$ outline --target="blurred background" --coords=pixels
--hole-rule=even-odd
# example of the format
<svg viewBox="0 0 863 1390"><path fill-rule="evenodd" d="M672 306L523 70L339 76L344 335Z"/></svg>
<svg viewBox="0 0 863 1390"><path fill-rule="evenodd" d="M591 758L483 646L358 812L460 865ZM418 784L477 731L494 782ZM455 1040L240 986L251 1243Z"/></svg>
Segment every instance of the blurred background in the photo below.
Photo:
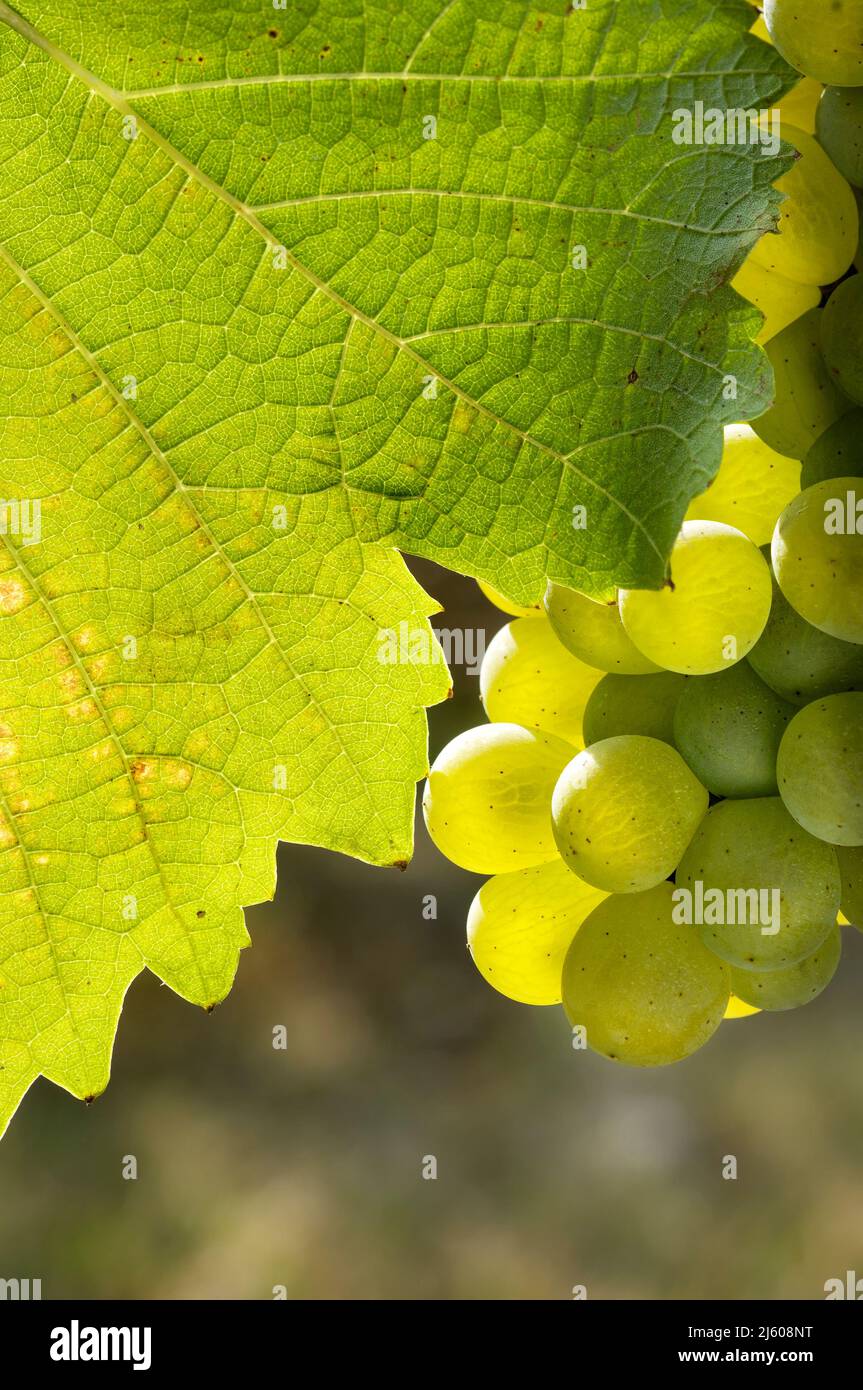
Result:
<svg viewBox="0 0 863 1390"><path fill-rule="evenodd" d="M863 1269L863 935L849 928L839 974L823 996L801 1011L726 1022L704 1050L678 1066L642 1073L572 1049L563 1012L514 1004L493 992L475 970L465 947L464 918L481 879L450 866L432 847L418 818L416 858L405 873L377 870L323 851L282 845L276 901L250 910L251 949L243 953L234 992L208 1017L144 974L130 989L116 1045L112 1085L89 1109L43 1080L31 1090L0 1147L0 1277L42 1278L43 1298L269 1299L280 1284L292 1299L570 1299L577 1284L593 1299L823 1298L825 1280ZM497 629L505 620L466 579L411 561L426 588L446 606L435 626ZM430 712L432 757L457 731L482 721L477 678L455 669L456 698ZM722 1177L725 1156L737 1157L737 1181ZM137 1158L138 1180L123 1180L126 1155ZM286 1028L286 1050L273 1050L273 1028ZM437 919L422 915L428 894L437 897ZM437 1179L422 1177L427 1156L437 1159Z"/></svg>

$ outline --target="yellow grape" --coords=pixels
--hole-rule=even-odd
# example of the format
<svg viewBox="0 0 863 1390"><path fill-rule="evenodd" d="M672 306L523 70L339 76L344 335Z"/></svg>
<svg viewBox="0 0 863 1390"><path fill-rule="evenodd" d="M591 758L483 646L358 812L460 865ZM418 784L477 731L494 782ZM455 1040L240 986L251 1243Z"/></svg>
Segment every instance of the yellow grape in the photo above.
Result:
<svg viewBox="0 0 863 1390"><path fill-rule="evenodd" d="M797 712L783 735L777 758L777 776L779 793L794 819L811 834L831 844L852 847L863 847L863 690L836 694L812 702Z"/></svg>
<svg viewBox="0 0 863 1390"><path fill-rule="evenodd" d="M810 1002L821 993L833 977L839 964L842 946L840 929L837 925L817 949L799 962L777 970L755 971L731 967L731 987L747 1004L769 1011L782 1011L799 1007Z"/></svg>
<svg viewBox="0 0 863 1390"><path fill-rule="evenodd" d="M759 547L770 542L777 518L800 489L801 462L777 453L761 440L747 424L736 424L725 428L723 455L719 471L707 490L691 502L686 515L687 520L712 520L736 527Z"/></svg>
<svg viewBox="0 0 863 1390"><path fill-rule="evenodd" d="M755 21L750 27L750 32L764 42L772 46L772 40L763 17L760 12Z"/></svg>
<svg viewBox="0 0 863 1390"><path fill-rule="evenodd" d="M689 675L702 675L724 669L743 658L757 642L768 620L773 592L769 569L759 549L740 530L712 521L686 521L670 556L671 583L660 590L626 590L621 592L621 615L627 632L640 651L665 668Z"/></svg>
<svg viewBox="0 0 863 1390"><path fill-rule="evenodd" d="M759 1007L749 1004L738 998L732 993L729 999L728 1005L724 1016L725 1020L736 1019L747 1017L757 1014L762 1011Z"/></svg>
<svg viewBox="0 0 863 1390"><path fill-rule="evenodd" d="M488 983L507 997L530 1005L551 1005L561 1003L561 974L567 949L584 919L608 895L582 882L559 858L545 864L491 877L477 893L470 908L467 925L467 942L473 961Z"/></svg>
<svg viewBox="0 0 863 1390"><path fill-rule="evenodd" d="M856 202L851 188L812 136L796 127L782 125L782 139L795 147L800 155L793 167L776 182L776 188L787 196L779 211L779 234L767 233L756 245L751 254L756 263L771 271L808 285L825 285L839 279L851 265L857 248L859 222Z"/></svg>
<svg viewBox="0 0 863 1390"><path fill-rule="evenodd" d="M512 621L498 632L487 649L480 671L480 693L487 715L491 721L513 723L545 730L579 747L583 746L582 720L588 699L603 673L584 664L561 644L545 615L540 613Z"/></svg>
<svg viewBox="0 0 863 1390"><path fill-rule="evenodd" d="M821 296L819 287L799 283L778 274L769 272L749 256L731 282L733 288L764 315L764 323L755 340L763 345L809 309L819 306Z"/></svg>
<svg viewBox="0 0 863 1390"><path fill-rule="evenodd" d="M863 84L863 0L765 0L763 14L771 38L778 51L796 69L826 85L856 86Z"/></svg>
<svg viewBox="0 0 863 1390"><path fill-rule="evenodd" d="M554 832L560 854L578 877L605 891L626 894L649 889L675 870L708 808L708 793L675 749L663 741L643 735L619 735L599 741L577 755L562 772L553 792L552 813Z"/></svg>
<svg viewBox="0 0 863 1390"><path fill-rule="evenodd" d="M841 882L838 860L832 847L811 835L795 822L779 797L718 801L703 819L678 868L676 895L685 921L687 909L694 930L709 949L733 966L746 970L778 970L797 963L816 950L834 927L841 902Z"/></svg>
<svg viewBox="0 0 863 1390"><path fill-rule="evenodd" d="M762 440L778 453L801 460L832 424L852 409L853 402L844 395L824 361L821 349L822 310L817 308L809 311L770 340L765 348L774 372L774 403L767 411L752 422L754 430Z"/></svg>
<svg viewBox="0 0 863 1390"><path fill-rule="evenodd" d="M730 996L730 970L702 944L691 926L674 924L672 886L664 882L642 893L611 897L594 909L577 932L565 958L562 982L563 1006L572 1028L583 1028L588 1047L606 1057L629 1065L652 1066L680 1061L703 1045L721 1024Z"/></svg>
<svg viewBox="0 0 863 1390"><path fill-rule="evenodd" d="M550 583L544 601L545 610L558 638L568 650L590 666L605 672L623 675L639 675L653 673L659 669L638 651L624 630L617 601L599 602L559 584Z"/></svg>
<svg viewBox="0 0 863 1390"><path fill-rule="evenodd" d="M806 622L835 638L848 643L863 644L863 532L857 532L855 510L860 501L860 478L850 477L829 479L813 485L798 495L783 512L776 525L771 547L772 563L777 582L786 600Z"/></svg>
<svg viewBox="0 0 863 1390"><path fill-rule="evenodd" d="M540 607L539 603L529 606L521 605L507 598L483 580L476 580L478 586L486 598L501 611L513 617L526 616L537 612Z"/></svg>
<svg viewBox="0 0 863 1390"><path fill-rule="evenodd" d="M809 77L804 77L777 103L780 114L780 129L783 134L786 124L810 134L815 132L817 110L823 87L821 83Z"/></svg>
<svg viewBox="0 0 863 1390"><path fill-rule="evenodd" d="M463 732L450 742L437 757L430 771L423 797L423 811L428 832L438 849L457 866L481 874L495 874L536 865L557 858L550 813L552 792L560 773L573 756L572 746L542 731L524 729L512 724L488 724Z"/></svg>

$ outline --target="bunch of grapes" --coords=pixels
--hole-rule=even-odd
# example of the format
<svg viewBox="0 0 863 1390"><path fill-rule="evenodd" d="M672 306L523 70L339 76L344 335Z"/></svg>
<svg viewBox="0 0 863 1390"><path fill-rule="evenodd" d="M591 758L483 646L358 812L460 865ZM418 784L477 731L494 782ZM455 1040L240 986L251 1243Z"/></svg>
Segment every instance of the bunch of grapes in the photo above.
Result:
<svg viewBox="0 0 863 1390"><path fill-rule="evenodd" d="M801 156L777 186L786 194L778 230L760 241L732 283L765 315L760 337L775 370L775 402L759 420L727 428L720 472L706 492L691 503L672 553L667 584L660 591L620 590L600 600L551 583L541 608L523 609L484 589L512 618L490 644L479 676L487 723L453 739L431 768L423 803L428 833L454 864L489 877L472 902L467 923L468 946L478 970L499 992L522 1003L563 1006L572 1028L596 1053L642 1067L681 1060L705 1043L723 1019L804 1005L824 990L840 963L842 924L863 925L863 286L858 234L863 168L863 0L768 0L758 29L804 76L781 104L782 136Z"/></svg>

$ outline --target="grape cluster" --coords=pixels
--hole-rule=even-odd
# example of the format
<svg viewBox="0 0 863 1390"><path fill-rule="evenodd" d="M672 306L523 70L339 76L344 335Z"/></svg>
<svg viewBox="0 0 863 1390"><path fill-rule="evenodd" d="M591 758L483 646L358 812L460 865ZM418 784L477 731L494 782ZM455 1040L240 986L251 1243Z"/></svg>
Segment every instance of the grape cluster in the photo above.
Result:
<svg viewBox="0 0 863 1390"><path fill-rule="evenodd" d="M705 493L691 502L671 556L668 583L659 591L621 590L598 599L552 583L536 609L519 608L483 585L486 595L513 618L491 642L479 676L487 723L455 737L431 767L422 805L434 844L458 866L489 876L470 907L466 933L473 961L491 985L514 1000L537 1005L563 1004L569 1022L590 1048L613 1060L644 1066L678 1061L703 1045L724 1019L805 1005L825 988L839 965L842 923L863 924L863 282L858 234L863 168L863 0L768 0L755 29L804 75L781 105L783 136L801 156L777 185L785 194L778 232L760 240L732 283L765 317L759 337L774 367L775 402L759 420L727 428L720 471Z"/></svg>

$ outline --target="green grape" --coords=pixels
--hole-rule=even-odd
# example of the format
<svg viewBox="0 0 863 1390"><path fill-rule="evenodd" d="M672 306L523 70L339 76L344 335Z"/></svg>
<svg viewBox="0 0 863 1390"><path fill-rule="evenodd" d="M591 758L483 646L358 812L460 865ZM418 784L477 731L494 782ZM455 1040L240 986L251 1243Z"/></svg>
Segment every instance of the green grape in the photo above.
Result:
<svg viewBox="0 0 863 1390"><path fill-rule="evenodd" d="M863 498L858 498L859 480L851 477L828 480L805 489L785 510L777 523L771 547L773 569L778 583L786 599L806 621L823 631L846 642L863 644Z"/></svg>
<svg viewBox="0 0 863 1390"><path fill-rule="evenodd" d="M670 557L671 583L660 590L623 590L620 597L621 615L627 632L640 651L662 667L685 674L700 675L724 669L746 655L756 643L768 619L771 599L770 571L758 548L741 532L720 523L705 521L685 521Z"/></svg>
<svg viewBox="0 0 863 1390"><path fill-rule="evenodd" d="M835 974L840 960L842 946L840 929L835 926L820 946L811 954L795 964L775 970L757 971L731 968L731 987L735 995L749 1005L768 1011L781 1011L797 1008L810 1002L824 990Z"/></svg>
<svg viewBox="0 0 863 1390"><path fill-rule="evenodd" d="M835 382L823 359L821 348L821 309L812 309L771 339L765 348L774 372L774 404L752 423L755 433L776 452L802 460L814 443L835 421L852 408L852 404Z"/></svg>
<svg viewBox="0 0 863 1390"><path fill-rule="evenodd" d="M841 909L850 924L863 931L863 847L836 846L836 852L839 863L842 885Z"/></svg>
<svg viewBox="0 0 863 1390"><path fill-rule="evenodd" d="M666 878L674 870L708 807L708 794L673 747L657 739L636 735L624 735L603 740L578 754L561 773L552 797L552 821L559 852L573 871L585 881L608 892L629 893L645 890Z"/></svg>
<svg viewBox="0 0 863 1390"><path fill-rule="evenodd" d="M513 617L518 617L536 614L540 608L540 603L529 606L521 605L507 598L483 580L477 580L478 586L485 597L499 610Z"/></svg>
<svg viewBox="0 0 863 1390"><path fill-rule="evenodd" d="M863 84L863 0L765 0L763 14L770 36L779 53L797 70L826 85L857 86Z"/></svg>
<svg viewBox="0 0 863 1390"><path fill-rule="evenodd" d="M795 705L802 705L823 696L851 689L863 689L863 647L835 638L806 622L786 600L774 579L773 603L767 627L748 657L748 662L763 681L779 696Z"/></svg>
<svg viewBox="0 0 863 1390"><path fill-rule="evenodd" d="M821 83L811 78L804 77L778 102L777 107L780 114L780 129L784 130L787 124L810 134L814 133L816 129L817 110L823 87Z"/></svg>
<svg viewBox="0 0 863 1390"><path fill-rule="evenodd" d="M841 891L838 862L833 848L802 830L778 798L720 801L707 813L683 858L676 875L677 890L687 890L679 902L680 911L688 913L705 945L731 965L752 970L773 970L797 963L818 948L836 923Z"/></svg>
<svg viewBox="0 0 863 1390"><path fill-rule="evenodd" d="M482 886L472 902L467 921L467 943L474 962L481 974L499 992L516 1001L533 1005L552 1005L561 1003L561 973L567 949L585 918L608 895L580 881L558 857L546 864L492 877Z"/></svg>
<svg viewBox="0 0 863 1390"><path fill-rule="evenodd" d="M764 315L764 323L756 338L756 342L764 344L808 310L819 305L822 294L819 287L796 282L776 273L772 273L756 262L750 255L731 282L733 288Z"/></svg>
<svg viewBox="0 0 863 1390"><path fill-rule="evenodd" d="M745 661L726 671L689 681L678 702L674 717L674 742L695 775L715 796L738 798L774 796L777 792L776 759L781 738L797 710L765 685Z"/></svg>
<svg viewBox="0 0 863 1390"><path fill-rule="evenodd" d="M828 428L810 448L804 460L801 475L801 488L805 489L819 482L842 476L863 476L863 409L858 408L850 411Z"/></svg>
<svg viewBox="0 0 863 1390"><path fill-rule="evenodd" d="M840 278L848 269L854 259L859 229L857 206L852 190L812 135L782 123L782 139L796 148L800 156L790 170L776 181L775 188L786 196L779 210L778 233L766 233L751 251L752 259L767 270L808 285L828 284Z"/></svg>
<svg viewBox="0 0 863 1390"><path fill-rule="evenodd" d="M732 993L724 1016L725 1020L736 1019L751 1016L760 1012L759 1008L751 1005L740 999Z"/></svg>
<svg viewBox="0 0 863 1390"><path fill-rule="evenodd" d="M659 672L655 675L631 676L609 674L603 677L590 696L584 715L584 741L588 746L601 740L619 735L638 734L661 740L673 745L673 722L675 706L687 680L685 676L672 672Z"/></svg>
<svg viewBox="0 0 863 1390"><path fill-rule="evenodd" d="M776 453L758 437L748 425L736 424L726 428L720 469L707 490L691 502L686 515L686 520L710 520L726 524L740 530L759 547L771 539L776 521L785 507L800 490L800 462Z"/></svg>
<svg viewBox="0 0 863 1390"><path fill-rule="evenodd" d="M538 865L558 856L548 813L555 783L574 752L570 745L542 731L525 729L513 724L489 724L461 733L440 752L430 771L423 797L423 811L428 832L439 850L459 867L482 874L495 874Z"/></svg>
<svg viewBox="0 0 863 1390"><path fill-rule="evenodd" d="M827 87L822 94L817 108L816 127L818 141L842 176L857 187L863 186L863 87Z"/></svg>
<svg viewBox="0 0 863 1390"><path fill-rule="evenodd" d="M783 736L777 759L777 777L780 795L794 819L810 833L829 843L850 846L863 846L863 692L846 692L815 701L796 713Z"/></svg>
<svg viewBox="0 0 863 1390"><path fill-rule="evenodd" d="M601 673L585 665L562 646L543 613L513 620L498 632L487 649L480 671L480 693L487 715L494 723L515 723L553 733L579 748L583 746L582 720L588 697L601 677Z"/></svg>
<svg viewBox="0 0 863 1390"><path fill-rule="evenodd" d="M703 946L691 928L674 924L671 884L663 882L644 892L608 898L587 917L567 952L563 968L562 989L564 1009L572 1028L583 1028L589 1048L610 1059L635 1066L656 1066L680 1061L701 1047L719 1027L729 1000L730 970Z"/></svg>
<svg viewBox="0 0 863 1390"><path fill-rule="evenodd" d="M548 586L544 601L546 613L559 639L570 652L588 665L602 671L631 675L638 675L656 672L659 668L639 652L623 628L617 602L601 603L571 589L553 583Z"/></svg>
<svg viewBox="0 0 863 1390"><path fill-rule="evenodd" d="M863 404L863 276L854 275L840 284L833 292L824 308L821 323L821 346L826 365L843 392L857 404Z"/></svg>

